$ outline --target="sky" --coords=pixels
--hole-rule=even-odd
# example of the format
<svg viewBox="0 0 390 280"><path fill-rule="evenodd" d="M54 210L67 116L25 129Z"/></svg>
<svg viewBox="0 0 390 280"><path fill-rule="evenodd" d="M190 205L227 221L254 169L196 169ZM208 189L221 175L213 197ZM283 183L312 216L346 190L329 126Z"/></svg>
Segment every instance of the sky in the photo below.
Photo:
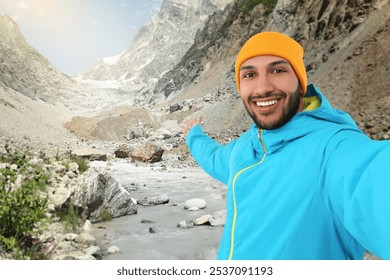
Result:
<svg viewBox="0 0 390 280"><path fill-rule="evenodd" d="M73 76L78 72L89 68L100 58L118 55L128 48L136 32L150 19L151 15L159 10L163 0L0 0L0 14L11 16L18 24L21 31L27 42L46 58L61 72Z"/></svg>

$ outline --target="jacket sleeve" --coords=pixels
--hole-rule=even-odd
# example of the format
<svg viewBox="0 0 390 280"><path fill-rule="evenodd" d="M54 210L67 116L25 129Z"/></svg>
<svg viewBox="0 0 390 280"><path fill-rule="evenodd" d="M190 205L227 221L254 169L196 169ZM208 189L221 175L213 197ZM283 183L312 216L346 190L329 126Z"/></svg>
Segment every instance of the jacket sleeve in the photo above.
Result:
<svg viewBox="0 0 390 280"><path fill-rule="evenodd" d="M333 135L327 144L322 158L323 160L322 176L320 176L324 182L323 192L325 204L338 222L344 225L346 229L361 245L374 254L385 259L390 259L390 141L373 141L360 131L349 129L343 129Z"/></svg>
<svg viewBox="0 0 390 280"><path fill-rule="evenodd" d="M226 184L228 180L229 174L229 159L231 151L236 141L231 142L226 145L222 145L218 143L210 137L204 133L200 125L195 125L190 131L187 136L186 141L189 148L190 152L193 157L206 173L218 180Z"/></svg>

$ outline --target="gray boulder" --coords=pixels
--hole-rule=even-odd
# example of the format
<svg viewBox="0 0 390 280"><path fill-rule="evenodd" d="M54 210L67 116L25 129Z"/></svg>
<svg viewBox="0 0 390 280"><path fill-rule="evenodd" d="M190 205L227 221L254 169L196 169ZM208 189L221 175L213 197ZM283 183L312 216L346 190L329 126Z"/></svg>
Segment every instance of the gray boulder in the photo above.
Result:
<svg viewBox="0 0 390 280"><path fill-rule="evenodd" d="M70 199L71 203L80 210L83 218L88 219L92 222L99 222L107 218L114 218L126 215L135 214L138 210L137 206L134 202L135 200L131 197L129 192L105 170L91 166L81 177L78 186L74 191Z"/></svg>

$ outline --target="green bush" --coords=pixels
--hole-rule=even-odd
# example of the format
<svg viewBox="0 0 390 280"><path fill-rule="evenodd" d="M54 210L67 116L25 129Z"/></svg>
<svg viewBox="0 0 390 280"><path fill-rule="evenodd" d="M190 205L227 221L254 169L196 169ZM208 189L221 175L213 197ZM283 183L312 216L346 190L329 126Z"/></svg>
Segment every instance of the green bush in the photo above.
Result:
<svg viewBox="0 0 390 280"><path fill-rule="evenodd" d="M112 220L113 217L111 213L108 209L104 209L100 214L100 217L101 221L108 221Z"/></svg>
<svg viewBox="0 0 390 280"><path fill-rule="evenodd" d="M43 222L46 217L48 198L44 191L48 182L50 175L40 167L29 164L29 156L27 152L21 153L13 150L6 144L4 147L5 152L0 155L0 245L2 249L7 251L18 250L27 253L30 248L26 248L26 240L31 239L37 234L36 223Z"/></svg>
<svg viewBox="0 0 390 280"><path fill-rule="evenodd" d="M89 166L88 164L88 160L84 159L79 159L81 158L77 159L76 160L76 161L79 167L78 170L79 168L79 173L81 174L88 170Z"/></svg>
<svg viewBox="0 0 390 280"><path fill-rule="evenodd" d="M80 228L81 225L82 227L82 220L79 215L76 207L72 204L71 204L66 208L62 209L55 214L60 218L60 219L66 228L70 230L75 231Z"/></svg>
<svg viewBox="0 0 390 280"><path fill-rule="evenodd" d="M78 165L78 169L80 174L84 173L89 167L89 161L86 159L73 155L71 155L70 158L70 160L77 163Z"/></svg>

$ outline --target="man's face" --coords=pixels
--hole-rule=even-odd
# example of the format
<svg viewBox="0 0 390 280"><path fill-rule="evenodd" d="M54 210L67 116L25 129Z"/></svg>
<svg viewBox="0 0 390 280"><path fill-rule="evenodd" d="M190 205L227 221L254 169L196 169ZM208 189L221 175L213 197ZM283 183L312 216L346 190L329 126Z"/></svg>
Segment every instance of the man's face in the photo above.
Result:
<svg viewBox="0 0 390 280"><path fill-rule="evenodd" d="M256 124L258 128L265 129L275 129L285 124L298 112L303 110L303 101L299 81L294 70L288 61L282 58L275 56L256 56L243 62L240 68L240 92L245 108L253 120Z"/></svg>

